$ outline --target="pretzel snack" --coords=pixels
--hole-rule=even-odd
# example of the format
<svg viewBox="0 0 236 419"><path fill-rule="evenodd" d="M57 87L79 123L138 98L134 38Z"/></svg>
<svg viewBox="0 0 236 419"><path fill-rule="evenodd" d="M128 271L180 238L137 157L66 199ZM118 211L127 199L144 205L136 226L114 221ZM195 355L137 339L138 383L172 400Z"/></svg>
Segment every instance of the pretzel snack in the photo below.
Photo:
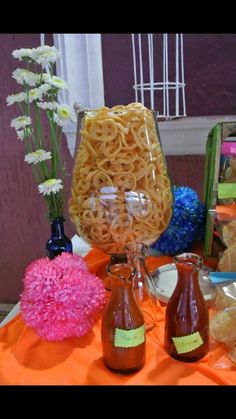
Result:
<svg viewBox="0 0 236 419"><path fill-rule="evenodd" d="M80 131L81 141L75 160L69 206L70 219L75 225L78 234L99 247L107 253L120 253L124 251L124 246L131 241L141 241L148 245L156 241L169 224L172 214L173 201L171 183L168 175L155 121L152 112L139 103L134 103L126 106L119 105L112 108L103 107L96 110L85 112L82 127Z"/></svg>

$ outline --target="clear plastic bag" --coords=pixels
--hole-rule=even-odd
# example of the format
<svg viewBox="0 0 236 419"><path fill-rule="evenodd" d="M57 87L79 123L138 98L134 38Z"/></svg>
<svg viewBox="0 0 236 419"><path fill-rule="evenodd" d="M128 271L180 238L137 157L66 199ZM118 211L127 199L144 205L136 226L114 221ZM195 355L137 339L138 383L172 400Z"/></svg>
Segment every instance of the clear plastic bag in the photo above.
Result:
<svg viewBox="0 0 236 419"><path fill-rule="evenodd" d="M226 283L216 286L216 291L214 300L213 304L215 309L218 310L223 310L232 306L236 306L236 282L226 282Z"/></svg>
<svg viewBox="0 0 236 419"><path fill-rule="evenodd" d="M236 306L231 306L219 311L215 314L211 320L210 325L210 331L211 335L216 341L224 343L230 346L236 342Z"/></svg>
<svg viewBox="0 0 236 419"><path fill-rule="evenodd" d="M218 234L218 236L223 244L227 247L231 246L232 244L236 242L236 214L234 215L215 211L211 211L212 215L214 218L214 223L215 229Z"/></svg>
<svg viewBox="0 0 236 419"><path fill-rule="evenodd" d="M220 164L220 170L219 177L221 182L236 182L236 157L228 156L222 156Z"/></svg>
<svg viewBox="0 0 236 419"><path fill-rule="evenodd" d="M213 306L216 311L210 319L210 335L215 342L214 349L212 352L210 361L213 368L236 369L236 281L229 281L227 282L218 283L215 288L216 292Z"/></svg>
<svg viewBox="0 0 236 419"><path fill-rule="evenodd" d="M219 257L218 270L222 272L235 272L236 270L236 242L233 243L233 244L226 249L223 253L219 254Z"/></svg>
<svg viewBox="0 0 236 419"><path fill-rule="evenodd" d="M236 203L236 142L229 142L227 141L222 144L221 152L220 165L219 175L218 192L218 203L223 204L231 204Z"/></svg>
<svg viewBox="0 0 236 419"><path fill-rule="evenodd" d="M219 257L218 270L222 272L236 272L236 209L236 205L227 206L218 206L219 209L223 208L223 212L215 210L210 210L210 213L214 220L214 236L217 237L221 247L219 250L218 257ZM228 213L226 212L228 208Z"/></svg>

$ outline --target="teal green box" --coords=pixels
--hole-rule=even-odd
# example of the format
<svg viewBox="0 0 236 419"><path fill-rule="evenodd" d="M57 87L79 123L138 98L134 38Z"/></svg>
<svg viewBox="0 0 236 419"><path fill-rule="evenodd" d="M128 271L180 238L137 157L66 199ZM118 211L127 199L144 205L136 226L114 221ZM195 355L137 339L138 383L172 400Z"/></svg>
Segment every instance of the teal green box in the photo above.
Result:
<svg viewBox="0 0 236 419"><path fill-rule="evenodd" d="M218 122L209 133L207 138L206 145L205 165L204 172L204 203L207 211L206 222L206 228L204 244L204 252L206 256L216 256L216 248L218 243L214 243L218 240L214 235L214 217L210 214L213 214L219 198L226 198L231 197L228 195L234 195L235 189L234 185L230 184L232 186L225 186L226 184L220 184L219 177L220 168L221 148L222 143L228 139L233 142L232 137L235 137L236 142L236 122Z"/></svg>

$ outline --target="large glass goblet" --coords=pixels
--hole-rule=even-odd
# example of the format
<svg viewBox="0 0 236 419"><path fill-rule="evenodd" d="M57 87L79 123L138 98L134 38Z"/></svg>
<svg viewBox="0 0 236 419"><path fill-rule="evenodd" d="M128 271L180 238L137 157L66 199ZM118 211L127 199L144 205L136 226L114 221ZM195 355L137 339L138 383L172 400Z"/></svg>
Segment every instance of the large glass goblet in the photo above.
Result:
<svg viewBox="0 0 236 419"><path fill-rule="evenodd" d="M75 225L78 235L100 248L106 253L112 256L112 263L117 263L116 258L125 254L125 247L128 243L135 242L143 243L148 246L154 243L167 228L172 217L173 203L172 189L160 140L155 113L138 103L125 106L115 106L111 109L104 107L94 110L83 111L79 115L76 151L69 208L71 219Z"/></svg>

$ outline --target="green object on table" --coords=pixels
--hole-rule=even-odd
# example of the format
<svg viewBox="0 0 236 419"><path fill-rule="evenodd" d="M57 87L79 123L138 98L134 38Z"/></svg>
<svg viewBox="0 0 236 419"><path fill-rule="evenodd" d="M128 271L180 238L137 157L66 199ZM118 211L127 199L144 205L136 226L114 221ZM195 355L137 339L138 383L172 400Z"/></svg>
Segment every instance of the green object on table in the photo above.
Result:
<svg viewBox="0 0 236 419"><path fill-rule="evenodd" d="M218 122L212 129L207 136L204 176L204 203L207 211L204 247L204 252L206 256L211 256L213 247L214 219L213 215L217 204L217 199L220 198L219 192L225 194L232 193L232 187L230 193L229 191L230 187L227 187L225 183L223 187L219 183L221 148L222 143L228 138L236 135L236 122ZM224 196L224 198L228 198L228 196ZM212 210L213 214L209 211ZM236 189L236 183L234 187ZM236 197L236 195L232 197Z"/></svg>
<svg viewBox="0 0 236 419"><path fill-rule="evenodd" d="M219 183L218 186L218 198L221 199L236 198L236 183Z"/></svg>
<svg viewBox="0 0 236 419"><path fill-rule="evenodd" d="M208 210L216 206L216 195L217 185L219 173L220 151L221 143L221 124L217 124L210 132L207 139L206 148L205 173L204 171L204 202L207 211L205 237L204 246L204 250L207 256L211 254L213 234L214 224L213 220Z"/></svg>

